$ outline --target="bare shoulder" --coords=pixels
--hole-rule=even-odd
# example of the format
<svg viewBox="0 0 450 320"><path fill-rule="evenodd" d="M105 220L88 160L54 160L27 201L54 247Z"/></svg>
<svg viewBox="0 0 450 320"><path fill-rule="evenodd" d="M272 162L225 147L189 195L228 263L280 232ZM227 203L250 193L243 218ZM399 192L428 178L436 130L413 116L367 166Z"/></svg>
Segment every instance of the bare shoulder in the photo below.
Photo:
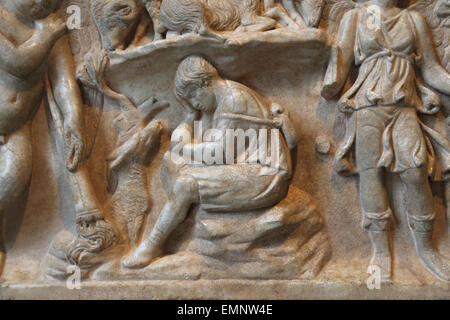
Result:
<svg viewBox="0 0 450 320"><path fill-rule="evenodd" d="M248 110L248 106L251 102L252 98L251 89L240 83L232 81L228 81L228 89L224 97L223 96L222 104L221 108L223 112L238 113L243 114Z"/></svg>

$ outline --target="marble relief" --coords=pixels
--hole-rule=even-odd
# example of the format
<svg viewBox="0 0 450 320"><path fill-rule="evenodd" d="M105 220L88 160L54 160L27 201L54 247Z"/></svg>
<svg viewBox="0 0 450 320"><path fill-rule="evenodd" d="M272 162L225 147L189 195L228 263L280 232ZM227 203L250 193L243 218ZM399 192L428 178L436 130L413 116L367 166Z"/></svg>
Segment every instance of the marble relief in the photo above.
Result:
<svg viewBox="0 0 450 320"><path fill-rule="evenodd" d="M447 296L450 277L449 207L450 123L450 5L448 0L395 1L391 0L68 0L62 1L0 0L0 100L3 106L0 118L0 249L1 298L74 296L64 285L76 277L92 289L86 298L116 297L100 288L120 286L121 297L192 298L329 298L344 297L441 298ZM369 291L370 280L382 285L380 291ZM15 292L14 285L34 287ZM238 292L233 289L245 284L247 289ZM226 296L216 294L224 286ZM367 286L367 292L354 289ZM274 289L278 296L267 296Z"/></svg>

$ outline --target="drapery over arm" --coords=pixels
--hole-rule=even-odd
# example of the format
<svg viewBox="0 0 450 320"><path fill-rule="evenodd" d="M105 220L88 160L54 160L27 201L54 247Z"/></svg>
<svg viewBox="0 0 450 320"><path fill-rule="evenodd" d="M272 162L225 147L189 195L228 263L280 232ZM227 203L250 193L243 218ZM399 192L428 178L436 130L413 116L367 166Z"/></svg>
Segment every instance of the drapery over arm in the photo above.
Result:
<svg viewBox="0 0 450 320"><path fill-rule="evenodd" d="M354 61L354 50L357 28L357 19L358 17L357 10L351 10L345 14L340 25L337 43L331 50L329 62L321 94L325 99L331 99L337 95L342 89L347 79L349 71Z"/></svg>
<svg viewBox="0 0 450 320"><path fill-rule="evenodd" d="M425 20L422 15L416 12L410 12L417 31L417 45L418 53L422 59L420 64L420 68L425 83L437 90L447 95L450 95L450 76L440 64L434 47L432 35Z"/></svg>

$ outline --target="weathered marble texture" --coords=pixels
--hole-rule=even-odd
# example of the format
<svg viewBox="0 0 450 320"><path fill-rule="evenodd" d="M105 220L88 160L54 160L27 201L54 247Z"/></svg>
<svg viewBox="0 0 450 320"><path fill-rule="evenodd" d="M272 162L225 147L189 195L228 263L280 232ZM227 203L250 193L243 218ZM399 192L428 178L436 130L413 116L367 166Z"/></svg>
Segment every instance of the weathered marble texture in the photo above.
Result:
<svg viewBox="0 0 450 320"><path fill-rule="evenodd" d="M371 256L371 242L362 232L357 177L343 178L333 171L333 158L338 144L343 140L345 132L344 116L336 109L336 101L328 101L320 97L331 41L324 31L326 23L322 22L320 30L310 29L302 31L280 29L259 33L222 35L228 42L222 43L215 39L193 35L169 39L164 42L150 42L141 47L110 53L111 66L105 77L111 88L129 97L133 104L140 105L152 96L170 102L170 107L160 112L155 118L161 121L164 126L160 148L147 169L151 206L144 228L144 236L150 232L167 197L163 189L160 174L163 154L169 149L169 134L186 116L173 94L173 78L179 62L188 55L201 54L218 66L223 76L238 81L255 90L265 99L287 107L300 134L301 141L295 155L296 163L292 186L309 194L323 219L323 232L329 237L332 256L313 280L269 280L255 282L247 280L193 280L199 278L219 279L212 268L186 267L192 258L185 251L164 257L142 271L118 271L118 261L103 266L94 273L94 280L82 282L82 290L69 291L63 284L45 277L46 263L44 258L57 234L66 229L75 235L74 206L63 163L56 151L55 142L48 129L50 120L46 116L44 108L40 108L33 123L33 175L27 201L6 215L6 244L8 255L2 278L1 298L178 298L330 298L448 298L450 288L427 271L416 258L406 217L402 186L398 177L389 174L386 178L390 201L397 220L393 234L393 284L384 286L379 290L367 290L366 281L369 276L366 272ZM105 176L107 169L107 157L117 146L117 138L114 122L120 112L116 102L106 97L93 151L88 161L89 172L99 201L105 205L110 201ZM436 216L434 243L445 256L450 256L449 238L445 218L445 198L442 183L432 183ZM176 231L167 251L173 253L179 249L200 250L182 228ZM449 129L445 119L449 109L448 99L443 95L444 109L435 117L425 116L421 119L431 127L444 134ZM320 151L325 139L332 143L330 153ZM162 281L173 277L174 269L177 279L185 277L190 281ZM236 264L236 272L242 271L245 279L245 267ZM75 56L78 67L83 63L80 54ZM121 279L120 283L109 283L115 279ZM89 51L82 44L82 52Z"/></svg>

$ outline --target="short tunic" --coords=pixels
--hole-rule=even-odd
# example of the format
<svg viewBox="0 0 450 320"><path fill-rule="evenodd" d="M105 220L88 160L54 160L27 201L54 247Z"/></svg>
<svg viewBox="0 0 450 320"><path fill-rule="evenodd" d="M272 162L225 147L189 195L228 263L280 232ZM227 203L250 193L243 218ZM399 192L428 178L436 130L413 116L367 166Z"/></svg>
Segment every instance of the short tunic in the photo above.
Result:
<svg viewBox="0 0 450 320"><path fill-rule="evenodd" d="M359 74L354 84L340 99L339 104L350 106L357 111L349 118L346 141L337 152L336 162L338 171L345 173L351 171L357 172L372 168L383 167L392 172L399 173L409 169L426 167L431 177L438 180L450 170L450 145L448 140L422 123L417 115L417 111L439 105L439 98L430 90L424 87L415 73L416 55L416 31L414 22L408 10L403 10L397 15L382 22L378 21L378 25L367 23L373 17L364 6L353 12L359 16L354 49L355 63L359 68ZM352 163L351 150L356 141L355 155L356 171Z"/></svg>

